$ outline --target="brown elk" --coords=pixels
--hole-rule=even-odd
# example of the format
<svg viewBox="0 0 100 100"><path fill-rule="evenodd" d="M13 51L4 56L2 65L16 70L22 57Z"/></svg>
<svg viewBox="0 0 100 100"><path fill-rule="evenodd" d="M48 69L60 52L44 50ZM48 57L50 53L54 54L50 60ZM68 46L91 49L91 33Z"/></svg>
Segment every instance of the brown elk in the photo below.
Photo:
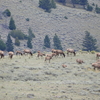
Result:
<svg viewBox="0 0 100 100"><path fill-rule="evenodd" d="M14 54L15 53L11 51L9 52L8 53L9 56L12 60L12 58Z"/></svg>
<svg viewBox="0 0 100 100"><path fill-rule="evenodd" d="M53 58L49 56L46 56L45 59L46 60L44 61L49 60L49 62L50 64L50 60Z"/></svg>
<svg viewBox="0 0 100 100"><path fill-rule="evenodd" d="M84 61L80 59L76 59L76 61L79 65L80 64L84 63Z"/></svg>
<svg viewBox="0 0 100 100"><path fill-rule="evenodd" d="M4 51L1 51L0 49L0 55L2 59L4 56Z"/></svg>
<svg viewBox="0 0 100 100"><path fill-rule="evenodd" d="M100 69L100 62L96 62L98 63L92 63L92 68L93 66L95 71L96 67L98 69Z"/></svg>
<svg viewBox="0 0 100 100"><path fill-rule="evenodd" d="M31 51L32 50L25 49L24 51L23 49L23 54L30 54L32 56L33 55Z"/></svg>
<svg viewBox="0 0 100 100"><path fill-rule="evenodd" d="M22 55L24 54L20 51L16 51L16 55Z"/></svg>
<svg viewBox="0 0 100 100"><path fill-rule="evenodd" d="M40 55L42 57L45 56L45 54L39 51L38 52L37 58L38 56L38 59Z"/></svg>
<svg viewBox="0 0 100 100"><path fill-rule="evenodd" d="M63 55L65 58L65 54L62 50L58 50L52 49L52 51L51 49L52 53L56 53L56 56Z"/></svg>
<svg viewBox="0 0 100 100"><path fill-rule="evenodd" d="M75 57L76 53L74 49L67 49L67 54L68 56L70 52L72 54L73 53Z"/></svg>
<svg viewBox="0 0 100 100"><path fill-rule="evenodd" d="M100 53L97 53L96 56L97 59L99 59L100 55Z"/></svg>
<svg viewBox="0 0 100 100"><path fill-rule="evenodd" d="M65 68L68 66L64 64L63 63L62 67Z"/></svg>

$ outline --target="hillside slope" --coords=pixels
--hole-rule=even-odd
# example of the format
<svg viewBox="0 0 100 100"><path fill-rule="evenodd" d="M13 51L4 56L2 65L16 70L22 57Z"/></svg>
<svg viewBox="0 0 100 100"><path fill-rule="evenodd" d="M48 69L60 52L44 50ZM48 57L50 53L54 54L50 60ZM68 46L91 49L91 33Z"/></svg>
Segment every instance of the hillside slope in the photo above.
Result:
<svg viewBox="0 0 100 100"><path fill-rule="evenodd" d="M46 49L44 50L43 47L44 39L45 35L48 35L50 39L51 43L51 48L55 48L53 46L53 38L55 34L56 33L59 37L61 41L63 49L65 50L70 47L75 49L78 50L82 49L82 46L81 46L83 38L85 34L85 31L89 31L97 40L98 47L100 47L100 38L99 40L100 34L100 14L97 14L93 12L89 12L82 9L79 9L71 8L61 5L57 4L57 8L56 9L52 9L51 13L47 13L42 10L42 9L38 7L38 4L39 0L0 0L0 12L2 13L5 9L9 9L11 12L13 18L17 27L17 29L21 30L23 33L27 34L28 32L29 27L31 27L32 30L36 37L37 38L34 38L32 42L33 46L33 51L42 50L40 51L49 51ZM1 37L5 42L6 40L7 34L8 34L10 30L8 29L9 23L10 18L6 18L1 15L0 20L0 33ZM15 50L23 50L23 48L27 48L26 43L28 41L21 41L21 46L19 47L15 47ZM89 0L89 1L92 5L93 1L95 4L100 4L100 2L99 0L95 0L95 2L93 0ZM26 18L29 18L29 21L26 21ZM63 18L66 16L68 19ZM13 41L14 43L14 38Z"/></svg>

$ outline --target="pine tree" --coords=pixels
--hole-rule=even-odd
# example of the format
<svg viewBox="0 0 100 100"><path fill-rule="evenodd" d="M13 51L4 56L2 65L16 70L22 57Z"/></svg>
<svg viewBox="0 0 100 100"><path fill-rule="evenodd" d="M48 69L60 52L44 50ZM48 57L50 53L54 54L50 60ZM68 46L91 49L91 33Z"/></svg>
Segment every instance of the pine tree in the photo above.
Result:
<svg viewBox="0 0 100 100"><path fill-rule="evenodd" d="M8 34L6 43L6 47L7 51L13 51L14 48L13 45L10 35L11 34Z"/></svg>
<svg viewBox="0 0 100 100"><path fill-rule="evenodd" d="M15 44L16 46L20 46L20 42L17 36L15 39Z"/></svg>
<svg viewBox="0 0 100 100"><path fill-rule="evenodd" d="M48 36L49 35L46 35L44 41L44 46L48 48L50 48L50 40Z"/></svg>
<svg viewBox="0 0 100 100"><path fill-rule="evenodd" d="M16 28L15 23L12 17L11 18L9 24L9 29L11 30L15 30Z"/></svg>
<svg viewBox="0 0 100 100"><path fill-rule="evenodd" d="M29 39L28 37L27 46L28 47L31 49L33 48L32 45L30 37Z"/></svg>
<svg viewBox="0 0 100 100"><path fill-rule="evenodd" d="M62 50L63 49L61 45L61 42L56 34L55 35L53 39L54 45L55 50L56 49L58 49Z"/></svg>
<svg viewBox="0 0 100 100"><path fill-rule="evenodd" d="M35 38L35 36L32 31L30 27L28 31L29 37L32 41L32 38Z"/></svg>
<svg viewBox="0 0 100 100"><path fill-rule="evenodd" d="M56 8L56 4L54 0L51 0L51 8Z"/></svg>
<svg viewBox="0 0 100 100"><path fill-rule="evenodd" d="M0 39L0 50L5 50L6 49L6 45L3 41L3 40Z"/></svg>
<svg viewBox="0 0 100 100"><path fill-rule="evenodd" d="M97 51L97 45L96 47L97 40L92 37L88 31L85 32L85 37L83 38L83 42L82 47L83 45L83 50L88 51L94 51L92 50Z"/></svg>

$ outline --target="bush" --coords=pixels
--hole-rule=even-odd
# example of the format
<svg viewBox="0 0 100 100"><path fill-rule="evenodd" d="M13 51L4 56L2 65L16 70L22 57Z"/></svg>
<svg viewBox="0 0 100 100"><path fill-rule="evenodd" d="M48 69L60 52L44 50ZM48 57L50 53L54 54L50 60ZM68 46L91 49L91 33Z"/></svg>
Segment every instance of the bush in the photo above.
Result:
<svg viewBox="0 0 100 100"><path fill-rule="evenodd" d="M65 16L64 17L65 19L69 19Z"/></svg>
<svg viewBox="0 0 100 100"><path fill-rule="evenodd" d="M95 51L91 51L92 54L95 54L97 52Z"/></svg>
<svg viewBox="0 0 100 100"><path fill-rule="evenodd" d="M87 7L87 11L92 11L93 9L93 7L88 4Z"/></svg>
<svg viewBox="0 0 100 100"><path fill-rule="evenodd" d="M19 30L12 30L9 34L14 38L18 38L19 40L23 40L28 38L28 36L24 34Z"/></svg>
<svg viewBox="0 0 100 100"><path fill-rule="evenodd" d="M6 9L3 13L4 16L6 17L6 16L10 17L11 15L11 11L10 13L9 9Z"/></svg>

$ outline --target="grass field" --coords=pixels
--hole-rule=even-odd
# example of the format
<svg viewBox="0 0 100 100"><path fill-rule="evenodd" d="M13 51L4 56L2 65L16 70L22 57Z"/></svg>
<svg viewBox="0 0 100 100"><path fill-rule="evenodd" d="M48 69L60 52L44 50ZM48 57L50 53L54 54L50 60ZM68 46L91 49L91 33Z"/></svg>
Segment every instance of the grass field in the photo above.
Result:
<svg viewBox="0 0 100 100"><path fill-rule="evenodd" d="M28 55L24 56L18 56L14 55L13 59L10 59L7 55L5 58L1 59L0 60L0 100L100 100L100 80L99 75L100 77L100 71L98 70L96 70L94 71L91 65L92 63L96 62L96 54L84 53L83 54L79 53L78 52L76 56L71 55L67 56L67 55L65 52L66 56L65 58L60 56L56 58L55 57L52 59L50 63L47 61L45 63L44 58L37 58L37 54L34 54L32 57ZM85 63L81 64L77 64L76 61L77 57L78 58L82 59ZM62 64L66 64L67 66L65 69L64 67L63 69Z"/></svg>

